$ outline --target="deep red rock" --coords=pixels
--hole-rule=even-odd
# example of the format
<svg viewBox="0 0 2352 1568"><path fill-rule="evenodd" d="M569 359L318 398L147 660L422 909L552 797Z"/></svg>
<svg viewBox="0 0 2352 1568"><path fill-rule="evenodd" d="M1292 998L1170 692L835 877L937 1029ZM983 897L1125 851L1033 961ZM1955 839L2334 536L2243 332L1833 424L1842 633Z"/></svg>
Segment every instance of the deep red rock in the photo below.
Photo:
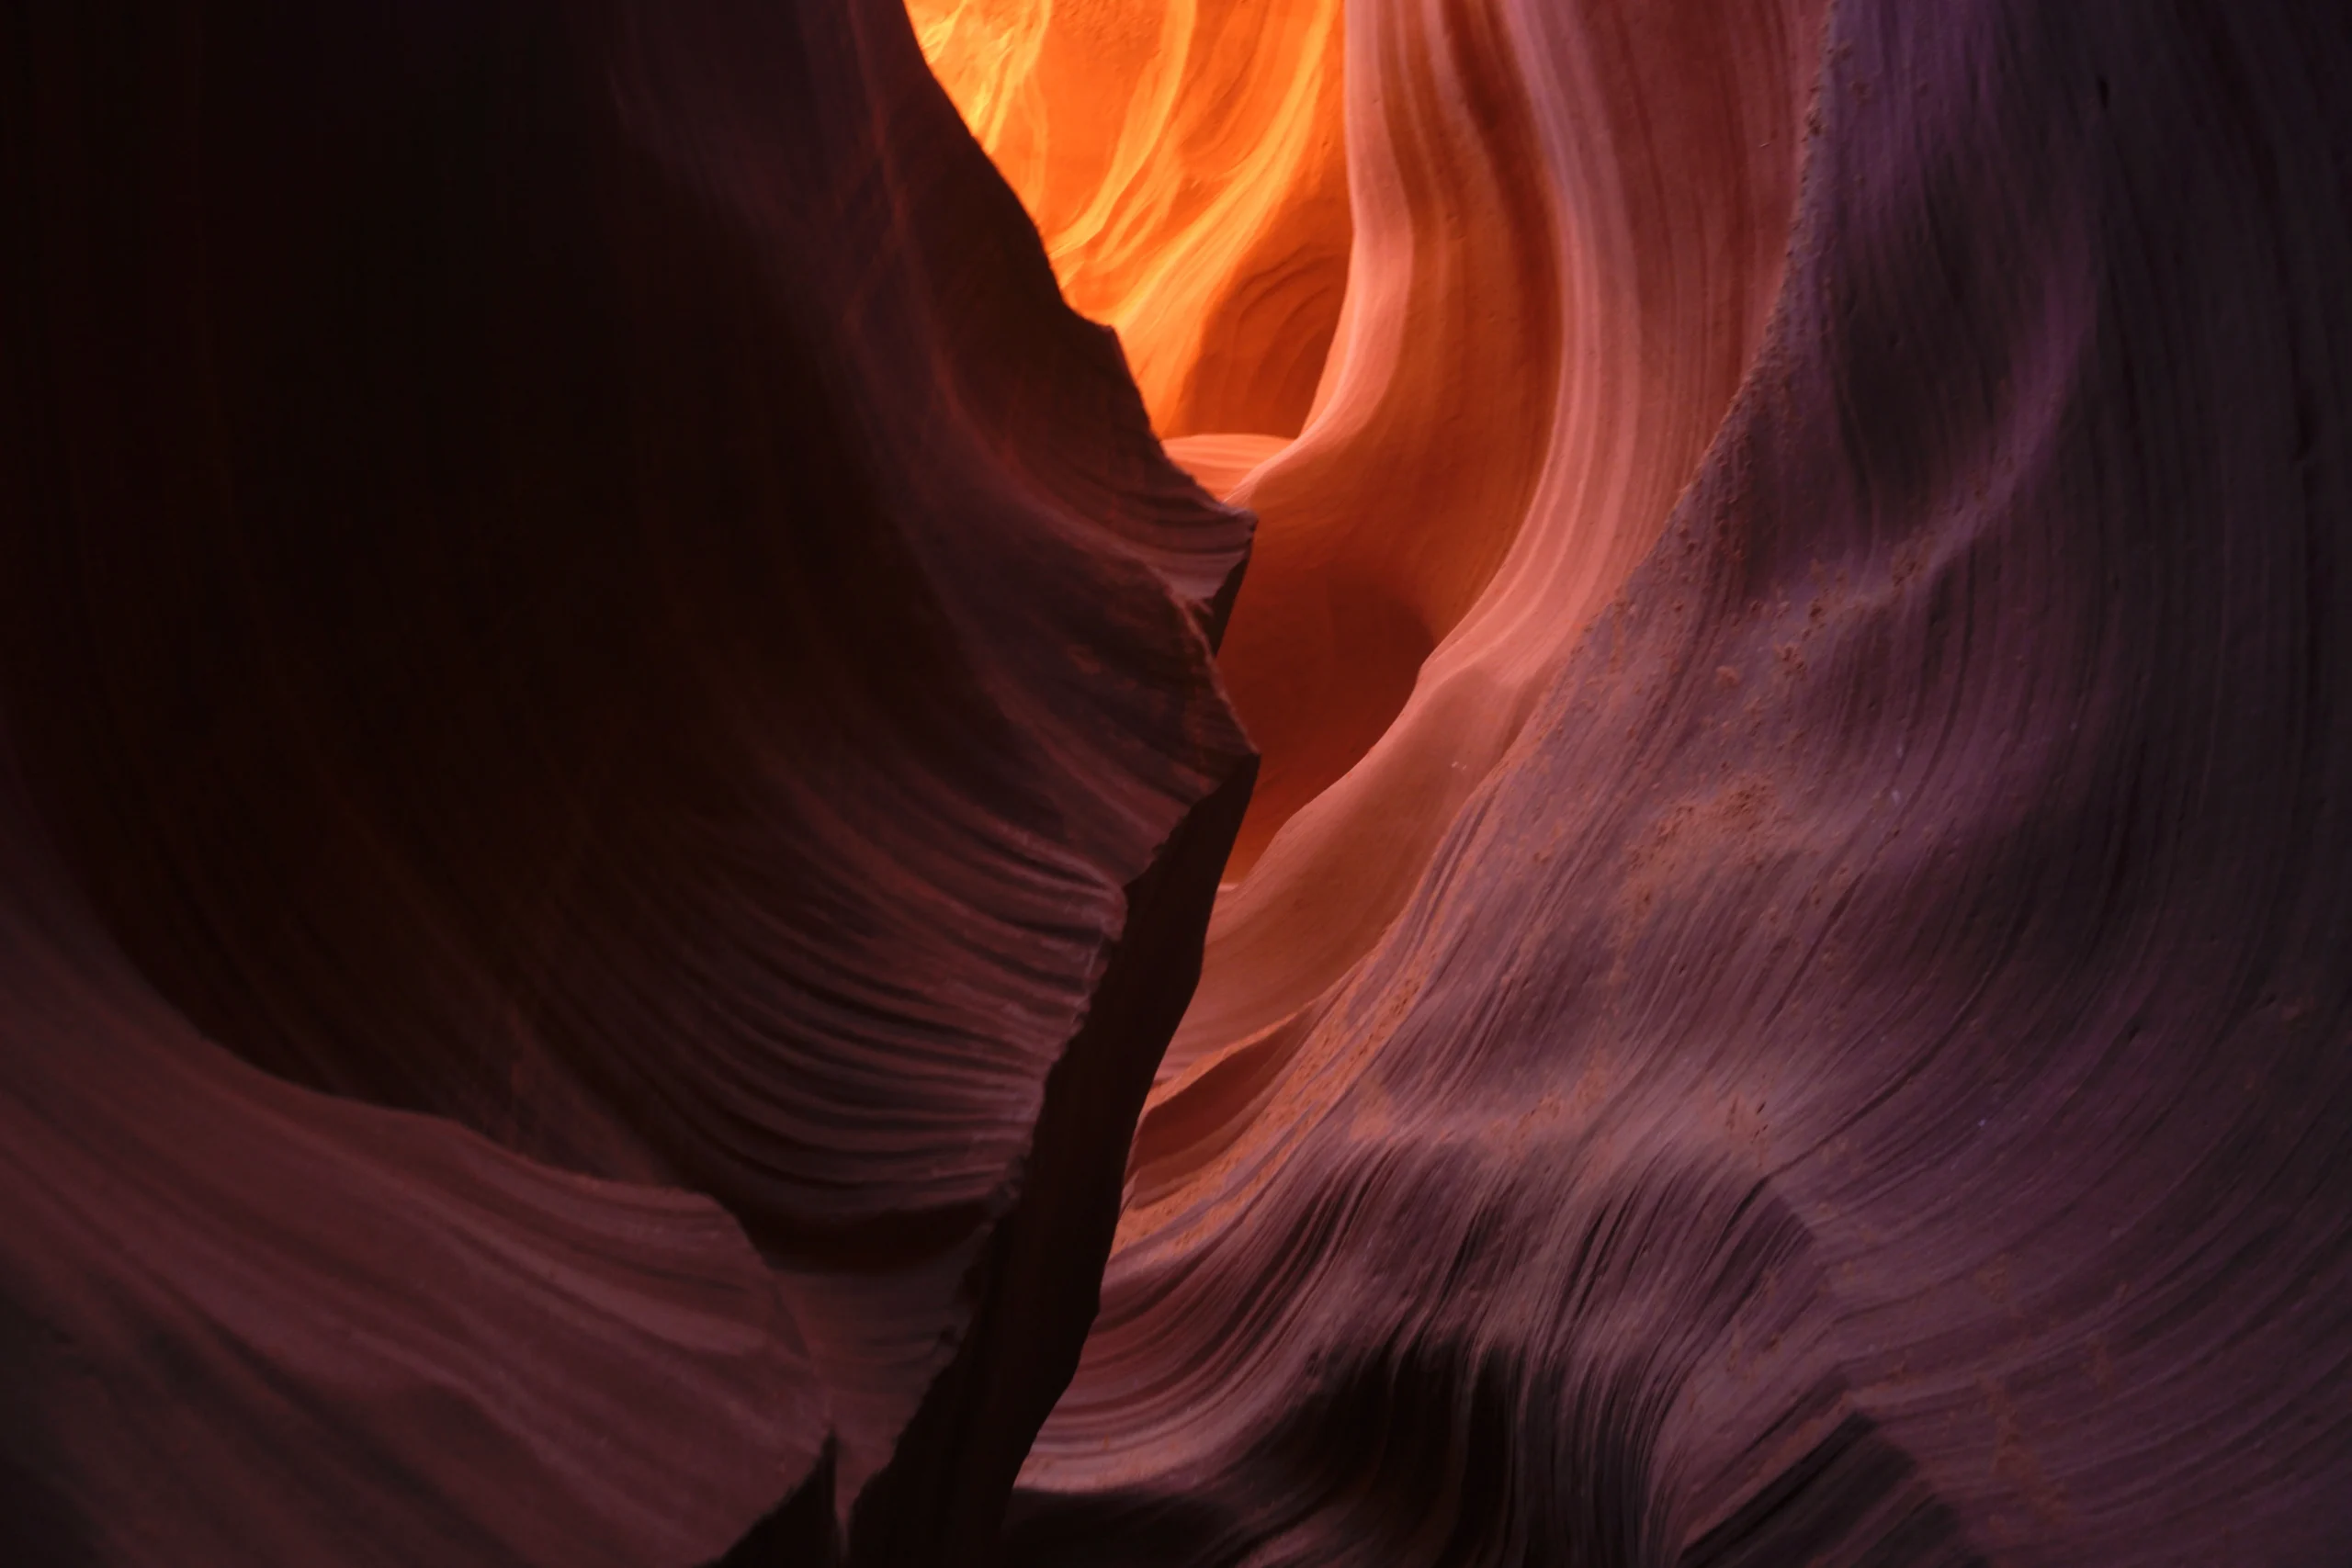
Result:
<svg viewBox="0 0 2352 1568"><path fill-rule="evenodd" d="M5 65L6 372L0 670L10 744L46 829L10 818L11 845L51 840L69 874L5 889L16 928L48 934L11 952L6 1115L39 1207L12 1206L1 1237L25 1395L13 1465L101 1561L672 1562L714 1553L827 1464L836 1511L861 1562L955 1561L979 1549L1091 1316L1133 1118L1196 970L1201 928L1252 767L1210 665L1248 534L1160 455L1112 340L1063 306L1035 234L929 76L899 7L186 6L138 20L57 4L12 8ZM138 1433L164 1399L179 1432L243 1433L165 1484ZM581 1295L611 1323L565 1330ZM119 1328L85 1341L100 1294Z"/></svg>

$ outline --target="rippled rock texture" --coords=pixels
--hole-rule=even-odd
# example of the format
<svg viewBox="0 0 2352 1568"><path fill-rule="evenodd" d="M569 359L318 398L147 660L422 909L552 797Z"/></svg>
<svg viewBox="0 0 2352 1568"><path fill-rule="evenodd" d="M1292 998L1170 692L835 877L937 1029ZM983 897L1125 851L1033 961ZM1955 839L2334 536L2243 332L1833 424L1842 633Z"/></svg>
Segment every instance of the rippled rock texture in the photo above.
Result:
<svg viewBox="0 0 2352 1568"><path fill-rule="evenodd" d="M1032 227L957 121L896 6L636 6L190 7L136 24L74 5L11 9L5 101L8 337L0 987L7 1537L40 1542L28 1562L687 1563L717 1557L764 1515L767 1554L812 1559L839 1517L868 1562L973 1562L1086 1330L1139 1100L1197 969L1201 929L1253 768L1210 662L1248 534L1160 454L1112 339L1063 306Z"/></svg>
<svg viewBox="0 0 2352 1568"><path fill-rule="evenodd" d="M2342 20L2284 6L2202 14L1984 3L1926 8L1842 0L1829 7L1359 5L1350 18L1357 262L1331 403L1234 492L1264 514L1226 660L1277 790L1293 724L1335 724L1329 700L1253 712L1267 668L1343 683L1376 677L1349 628L1284 608L1339 562L1420 551L1386 573L1434 649L1370 749L1297 807L1221 897L1203 981L1138 1134L1128 1206L1086 1358L1024 1468L1011 1560L1030 1563L2170 1562L2334 1562L2352 1539L2352 848L2346 377L2352 374L2352 118L2329 83L2352 49ZM1410 305L1423 265L1496 268L1442 333ZM1464 154L1416 197L1426 146L1491 149L1487 184ZM1430 474L1456 479L1425 523L1405 515ZM1491 190L1478 218L1419 225ZM1257 626L1294 649L1258 667ZM1484 338L1480 301L1514 302Z"/></svg>
<svg viewBox="0 0 2352 1568"><path fill-rule="evenodd" d="M1252 1564L2326 1563L2352 1542L2352 16L2291 0L2166 7L2122 0L1111 0L187 7L140 21L19 0L0 54L0 1528L29 1562Z"/></svg>

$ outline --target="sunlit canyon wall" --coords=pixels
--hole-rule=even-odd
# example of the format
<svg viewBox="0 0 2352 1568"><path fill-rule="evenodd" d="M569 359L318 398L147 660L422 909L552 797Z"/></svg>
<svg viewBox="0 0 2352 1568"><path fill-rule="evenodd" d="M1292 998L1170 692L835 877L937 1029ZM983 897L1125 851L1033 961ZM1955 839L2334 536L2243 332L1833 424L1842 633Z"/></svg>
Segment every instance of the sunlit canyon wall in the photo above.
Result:
<svg viewBox="0 0 2352 1568"><path fill-rule="evenodd" d="M18 0L0 50L0 1535L27 1563L2324 1564L2352 1542L2352 17L2317 6L1858 0L1031 0L103 8Z"/></svg>

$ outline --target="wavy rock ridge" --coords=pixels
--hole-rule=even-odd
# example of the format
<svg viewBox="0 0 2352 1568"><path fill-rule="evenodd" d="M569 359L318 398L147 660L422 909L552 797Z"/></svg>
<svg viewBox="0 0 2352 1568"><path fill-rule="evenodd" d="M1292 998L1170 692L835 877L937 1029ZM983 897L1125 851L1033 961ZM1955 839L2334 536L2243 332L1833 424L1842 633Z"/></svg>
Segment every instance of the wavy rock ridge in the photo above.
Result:
<svg viewBox="0 0 2352 1568"><path fill-rule="evenodd" d="M1495 766L1590 617L1649 547L1740 379L1778 287L1819 17L1811 6L1653 7L1635 27L1611 7L1568 8L1529 20L1505 9L1458 8L1436 35L1420 7L1358 7L1351 152L1360 211L1348 328L1331 367L1330 398L1304 435L1233 491L1262 516L1258 548L1221 664L1266 765L1212 925L1204 985L1173 1047L1136 1161L1147 1188L1177 1179L1220 1146L1224 1106L1251 1103L1412 892L1452 818Z"/></svg>
<svg viewBox="0 0 2352 1568"><path fill-rule="evenodd" d="M1696 214L1756 213L1770 164L1703 155L1711 126L1793 124L1810 25L1731 6L1637 19L1607 5L1483 12L1532 120L1581 115L1584 182L1550 169L1560 227L1628 260L1599 301L1590 263L1523 274L1557 289L1565 340L1605 364L1610 321L1652 321L1636 301L1674 301L1626 362L1664 379L1596 382L1553 403L1554 451L1614 451L1581 482L1530 491L1512 546L1549 581L1512 601L1509 567L1421 668L1401 716L1339 783L1298 809L1218 908L1201 991L1164 1068L1131 1166L1136 1187L1079 1374L1023 1469L1011 1560L1026 1562L2299 1562L2328 1560L2352 1534L2346 1154L2352 1134L2345 576L2352 132L2323 62L2352 59L2343 23L2284 6L2222 18L1996 1L1938 10L1848 1L1832 9L1785 281L1768 333L1685 493L1673 467L1727 393L1777 268L1716 271ZM1362 6L1350 16L1384 113L1351 152L1442 131L1469 53L1454 46L1379 51L1435 14ZM1320 504L1317 425L1236 491L1264 510L1260 558L1239 602L1227 665L1246 649L1254 598L1275 575L1284 503ZM1358 273L1343 346L1384 330L1415 339L1358 173ZM1666 177L1676 141L1605 134L1606 81L1652 112L1665 100L1714 107L1679 130L1720 185ZM1468 776L1392 795L1335 856L1346 869L1275 881L1326 819L1414 767ZM1674 15L1778 86L1677 97L1711 78L1702 45L1669 51ZM1454 383L1471 454L1518 427L1524 406ZM1453 727L1422 719L1480 658L1528 672L1458 697ZM1395 919L1363 889L1385 865L1409 886ZM1590 189L1634 193L1623 224L1596 223ZM1501 245L1507 226L1446 225L1438 238Z"/></svg>

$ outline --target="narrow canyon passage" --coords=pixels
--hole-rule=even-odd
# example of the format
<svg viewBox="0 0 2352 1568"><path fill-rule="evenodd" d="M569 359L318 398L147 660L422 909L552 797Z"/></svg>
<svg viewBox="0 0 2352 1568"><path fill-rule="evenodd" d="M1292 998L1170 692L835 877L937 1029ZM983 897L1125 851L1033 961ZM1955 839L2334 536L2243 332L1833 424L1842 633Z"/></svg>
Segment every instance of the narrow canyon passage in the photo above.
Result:
<svg viewBox="0 0 2352 1568"><path fill-rule="evenodd" d="M1756 352L1781 276L1820 37L1819 3L1570 7L1540 34L1507 6L1368 3L1340 6L914 3L910 10L941 82L1034 215L1070 302L1117 330L1172 457L1258 520L1250 562L1217 663L1261 761L1258 783L1221 887L1200 989L1167 1055L1137 1143L1131 1198L1157 1199L1225 1148L1277 1086L1318 1011L1402 908L1443 832L1509 748L1532 699L1662 527ZM1209 367L1272 387L1306 351L1317 354L1320 382L1303 420L1203 425L1204 407L1175 393ZM1279 294L1296 303L1247 321L1227 302ZM1352 211L1328 198L1335 170L1350 178Z"/></svg>
<svg viewBox="0 0 2352 1568"><path fill-rule="evenodd" d="M2277 0L617 0L365 6L0 0L0 1561L30 1568L1939 1568L2336 1563L2352 1530L2352 8Z"/></svg>

